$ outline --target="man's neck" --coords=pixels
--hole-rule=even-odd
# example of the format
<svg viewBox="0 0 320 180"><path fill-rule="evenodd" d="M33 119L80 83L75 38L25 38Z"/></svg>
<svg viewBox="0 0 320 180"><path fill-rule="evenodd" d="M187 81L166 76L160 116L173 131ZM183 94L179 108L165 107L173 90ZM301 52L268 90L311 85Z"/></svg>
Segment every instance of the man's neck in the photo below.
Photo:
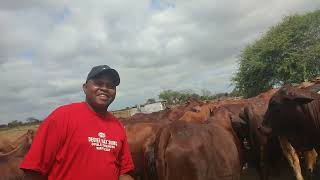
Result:
<svg viewBox="0 0 320 180"><path fill-rule="evenodd" d="M88 102L86 102L87 106L93 111L100 116L105 116L106 115L108 111L107 110L108 107L102 109L98 108L95 108L91 106Z"/></svg>

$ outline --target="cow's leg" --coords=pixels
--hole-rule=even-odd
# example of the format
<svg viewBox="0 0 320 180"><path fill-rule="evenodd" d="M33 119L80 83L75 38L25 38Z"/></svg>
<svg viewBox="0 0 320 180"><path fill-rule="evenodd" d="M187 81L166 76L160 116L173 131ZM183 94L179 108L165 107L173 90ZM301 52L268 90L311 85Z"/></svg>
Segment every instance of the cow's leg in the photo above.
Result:
<svg viewBox="0 0 320 180"><path fill-rule="evenodd" d="M307 173L306 171L307 179L310 180L311 180L313 176L314 170L316 163L318 154L317 153L315 150L316 149L313 149L309 151L305 151L304 153L305 163L306 161Z"/></svg>
<svg viewBox="0 0 320 180"><path fill-rule="evenodd" d="M314 179L320 179L320 159L318 159L316 163L316 165L314 171ZM320 153L320 147L317 147L316 151L319 155Z"/></svg>
<svg viewBox="0 0 320 180"><path fill-rule="evenodd" d="M296 180L303 180L303 177L301 173L301 169L300 165L299 158L295 150L288 141L287 137L279 136L279 139L280 143L283 153L287 159L291 167L292 167L295 174Z"/></svg>
<svg viewBox="0 0 320 180"><path fill-rule="evenodd" d="M264 145L260 145L260 160L259 164L260 168L260 180L268 180L269 178L269 172L267 171L269 171L266 161L267 163L267 157L266 150Z"/></svg>

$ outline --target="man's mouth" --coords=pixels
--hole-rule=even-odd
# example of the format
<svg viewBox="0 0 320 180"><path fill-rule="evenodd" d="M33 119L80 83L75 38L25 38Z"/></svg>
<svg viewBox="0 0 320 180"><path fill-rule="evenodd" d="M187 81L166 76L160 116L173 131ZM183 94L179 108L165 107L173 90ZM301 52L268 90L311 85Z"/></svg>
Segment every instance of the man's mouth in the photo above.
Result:
<svg viewBox="0 0 320 180"><path fill-rule="evenodd" d="M104 100L108 100L110 98L105 94L100 94L98 95L99 99Z"/></svg>

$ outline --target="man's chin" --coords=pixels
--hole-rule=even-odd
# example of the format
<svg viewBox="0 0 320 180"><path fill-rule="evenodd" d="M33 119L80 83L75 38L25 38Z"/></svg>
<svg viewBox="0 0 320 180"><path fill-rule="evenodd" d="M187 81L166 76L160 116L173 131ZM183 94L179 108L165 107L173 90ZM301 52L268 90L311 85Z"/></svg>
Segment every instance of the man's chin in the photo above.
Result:
<svg viewBox="0 0 320 180"><path fill-rule="evenodd" d="M113 102L113 99L108 99L104 100L106 99L101 100L103 99L99 99L96 101L96 105L100 107L98 108L103 108L107 109L109 105Z"/></svg>

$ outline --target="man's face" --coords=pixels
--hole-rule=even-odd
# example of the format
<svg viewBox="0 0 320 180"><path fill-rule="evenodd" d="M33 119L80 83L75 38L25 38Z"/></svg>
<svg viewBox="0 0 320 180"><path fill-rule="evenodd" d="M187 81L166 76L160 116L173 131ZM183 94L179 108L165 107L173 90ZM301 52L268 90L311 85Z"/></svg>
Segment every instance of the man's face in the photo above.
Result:
<svg viewBox="0 0 320 180"><path fill-rule="evenodd" d="M89 80L83 85L83 89L86 95L86 101L90 106L93 110L98 111L107 110L108 106L112 103L115 98L116 92L116 87L113 82L112 78L107 74L103 74Z"/></svg>

